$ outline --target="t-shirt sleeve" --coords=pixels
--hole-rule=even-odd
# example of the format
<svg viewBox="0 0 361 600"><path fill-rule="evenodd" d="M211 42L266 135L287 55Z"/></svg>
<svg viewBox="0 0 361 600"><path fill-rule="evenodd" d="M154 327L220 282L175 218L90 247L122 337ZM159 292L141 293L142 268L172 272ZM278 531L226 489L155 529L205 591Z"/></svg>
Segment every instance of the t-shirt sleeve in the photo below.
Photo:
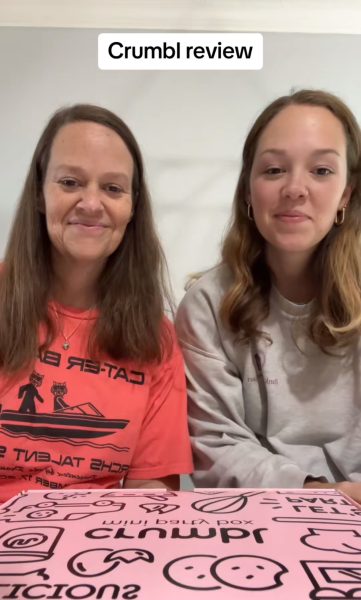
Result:
<svg viewBox="0 0 361 600"><path fill-rule="evenodd" d="M167 321L165 326L169 329L172 340L172 349L170 355L159 364L155 365L151 372L150 391L147 409L142 424L141 430L127 477L131 479L154 479L175 474L187 474L192 472L193 466L187 420L187 399L184 366L182 355L177 342L173 326Z"/></svg>

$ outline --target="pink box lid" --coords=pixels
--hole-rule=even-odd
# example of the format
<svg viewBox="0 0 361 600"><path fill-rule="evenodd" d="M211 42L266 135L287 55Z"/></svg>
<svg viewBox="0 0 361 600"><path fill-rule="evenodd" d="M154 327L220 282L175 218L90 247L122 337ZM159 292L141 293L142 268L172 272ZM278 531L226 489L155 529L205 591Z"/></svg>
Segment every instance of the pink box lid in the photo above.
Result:
<svg viewBox="0 0 361 600"><path fill-rule="evenodd" d="M18 495L0 507L0 599L107 599L142 600L214 599L287 600L361 598L361 507L335 490L257 489L200 489L176 492L161 490L67 490L61 491L31 491Z"/></svg>

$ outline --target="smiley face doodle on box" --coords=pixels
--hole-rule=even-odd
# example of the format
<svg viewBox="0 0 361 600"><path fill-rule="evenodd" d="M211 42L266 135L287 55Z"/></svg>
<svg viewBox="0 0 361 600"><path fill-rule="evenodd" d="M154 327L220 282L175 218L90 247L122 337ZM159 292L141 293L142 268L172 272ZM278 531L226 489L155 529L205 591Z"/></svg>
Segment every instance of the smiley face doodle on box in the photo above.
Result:
<svg viewBox="0 0 361 600"><path fill-rule="evenodd" d="M78 553L69 559L68 564L68 570L74 575L82 577L93 577L103 575L112 571L122 564L128 564L137 561L154 562L154 555L146 550L138 548L121 549L117 550L106 548L97 548L95 549L85 550Z"/></svg>
<svg viewBox="0 0 361 600"><path fill-rule="evenodd" d="M222 588L213 578L210 571L211 566L217 557L213 555L194 554L181 557L175 559L166 564L163 570L163 574L166 580L175 585L186 589L195 590L216 590Z"/></svg>
<svg viewBox="0 0 361 600"><path fill-rule="evenodd" d="M332 551L349 554L357 554L361 553L361 534L356 529L332 529L308 528L310 533L302 537L301 538L301 542L310 547L319 550Z"/></svg>
<svg viewBox="0 0 361 600"><path fill-rule="evenodd" d="M268 590L284 585L280 578L289 571L286 567L277 561L263 557L252 555L235 555L223 558L214 562L211 567L211 573L216 581L229 587L246 590Z"/></svg>
<svg viewBox="0 0 361 600"><path fill-rule="evenodd" d="M173 560L165 565L163 573L168 581L183 588L195 590L216 590L226 586L246 590L264 590L276 588L282 585L281 576L289 571L279 562L267 558L250 555L233 555L217 559L215 555L187 555Z"/></svg>

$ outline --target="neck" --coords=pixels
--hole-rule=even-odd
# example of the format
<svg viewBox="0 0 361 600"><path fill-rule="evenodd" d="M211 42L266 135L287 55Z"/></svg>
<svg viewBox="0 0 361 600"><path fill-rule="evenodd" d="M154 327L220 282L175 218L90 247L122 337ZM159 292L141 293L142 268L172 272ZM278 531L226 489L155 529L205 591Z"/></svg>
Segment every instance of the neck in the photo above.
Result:
<svg viewBox="0 0 361 600"><path fill-rule="evenodd" d="M266 255L268 264L272 272L274 282L281 295L292 302L299 304L304 304L310 301L314 298L316 288L316 284L312 268L312 256L306 256L300 253L276 254L271 250L267 249Z"/></svg>
<svg viewBox="0 0 361 600"><path fill-rule="evenodd" d="M97 298L97 284L103 265L96 267L92 264L78 264L71 261L53 259L53 268L52 297L58 302L64 305L85 310L95 306Z"/></svg>

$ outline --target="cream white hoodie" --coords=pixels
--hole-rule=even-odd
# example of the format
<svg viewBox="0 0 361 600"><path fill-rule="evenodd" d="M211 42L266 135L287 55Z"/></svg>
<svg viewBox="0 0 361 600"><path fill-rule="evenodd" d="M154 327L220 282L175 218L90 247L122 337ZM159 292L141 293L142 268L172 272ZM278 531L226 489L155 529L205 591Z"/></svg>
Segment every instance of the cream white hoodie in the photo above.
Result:
<svg viewBox="0 0 361 600"><path fill-rule="evenodd" d="M189 419L195 459L194 483L200 487L302 487L306 477L324 478L330 481L361 481L361 349L360 342L352 346L341 356L327 356L305 334L312 304L298 305L286 300L273 288L270 298L270 313L260 328L271 336L273 343L258 339L249 344L237 343L233 335L222 325L219 315L220 302L230 283L230 274L227 266L219 266L205 274L187 291L177 313L176 326L187 368L189 399Z"/></svg>

